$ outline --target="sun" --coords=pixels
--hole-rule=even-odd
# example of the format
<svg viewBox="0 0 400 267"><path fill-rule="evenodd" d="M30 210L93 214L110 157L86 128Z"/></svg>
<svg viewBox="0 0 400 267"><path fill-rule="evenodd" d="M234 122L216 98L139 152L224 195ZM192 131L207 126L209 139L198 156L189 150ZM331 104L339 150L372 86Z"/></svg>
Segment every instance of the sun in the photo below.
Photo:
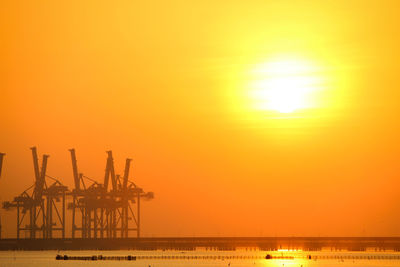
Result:
<svg viewBox="0 0 400 267"><path fill-rule="evenodd" d="M249 93L253 107L259 110L268 110L283 113L291 113L303 109L312 108L315 104L313 100L313 94L320 89L321 79L318 75L318 68L310 62L302 59L279 59L273 60L266 63L257 65L252 71L251 86Z"/></svg>

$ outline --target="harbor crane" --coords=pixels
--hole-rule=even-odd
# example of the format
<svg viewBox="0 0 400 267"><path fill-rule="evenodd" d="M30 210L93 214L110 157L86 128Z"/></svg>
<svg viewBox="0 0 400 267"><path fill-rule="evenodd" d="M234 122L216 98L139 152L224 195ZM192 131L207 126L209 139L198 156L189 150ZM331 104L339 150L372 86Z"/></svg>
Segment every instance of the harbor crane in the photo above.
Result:
<svg viewBox="0 0 400 267"><path fill-rule="evenodd" d="M146 192L129 179L131 160L126 158L124 172L122 176L115 173L114 162L112 151L107 151L106 165L103 184L79 172L75 149L69 149L71 158L74 187L71 191L65 186L58 179L47 174L47 166L49 155L44 154L40 163L36 146L31 148L33 161L34 177L34 184L10 201L3 202L3 208L7 210L17 209L17 239L24 238L37 239L35 238L49 239L66 237L66 216L67 210L71 210L72 216L72 238L90 239L95 238L126 238L131 237L130 233L136 233L136 237L140 237L140 210L141 200L149 200L155 197L153 192ZM3 158L5 154L0 153L0 175ZM72 201L67 204L67 198Z"/></svg>
<svg viewBox="0 0 400 267"><path fill-rule="evenodd" d="M49 155L44 154L42 157L42 162L40 167L36 146L31 148L33 160L35 182L12 201L3 202L3 208L7 210L17 208L17 238L19 239L24 232L30 239L41 238L45 239L54 237L55 232L60 232L63 239L65 236L65 197L68 190L66 186L62 185L60 181L50 176L46 175L47 163ZM52 182L46 182L47 177ZM59 205L60 199L62 200Z"/></svg>
<svg viewBox="0 0 400 267"><path fill-rule="evenodd" d="M145 193L142 189L136 186L133 182L129 181L129 174L131 159L126 159L124 173L121 183L120 175L115 175L114 161L112 151L107 151L107 156L104 180L102 184L78 172L78 167L76 158L75 149L70 149L75 188L71 192L73 202L68 204L68 208L72 210L72 237L75 238L77 234L82 238L125 238L129 237L129 232L134 231L140 238L140 198L150 199L154 196L152 192ZM86 187L83 178L87 179L91 182L90 186ZM136 209L131 205L136 203ZM111 180L111 188L108 187Z"/></svg>

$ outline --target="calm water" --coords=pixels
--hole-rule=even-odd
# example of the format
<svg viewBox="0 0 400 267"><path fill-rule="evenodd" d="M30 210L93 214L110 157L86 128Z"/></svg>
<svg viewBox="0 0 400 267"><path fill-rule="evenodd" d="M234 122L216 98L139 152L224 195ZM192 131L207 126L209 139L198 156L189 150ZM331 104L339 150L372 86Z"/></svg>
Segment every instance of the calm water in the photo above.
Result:
<svg viewBox="0 0 400 267"><path fill-rule="evenodd" d="M314 267L363 266L367 267L394 266L400 266L400 260L392 258L400 258L400 252L332 252L328 251L324 252L292 252L284 251L280 252L252 251L223 251L219 252L215 251L138 251L39 251L0 251L0 266L30 266L32 267L41 266L140 266L147 267L166 266L170 267L175 266L238 266L252 266L279 267ZM130 255L141 256L142 258L135 261L59 261L55 260L56 254L74 256L90 256L94 255L115 256L125 256ZM267 254L277 257L294 257L291 259L264 259ZM155 259L151 257L166 257L177 256L181 259ZM214 258L200 259L189 259L193 256L201 257L205 256ZM233 257L236 259L227 259L222 257ZM143 256L149 256L151 259L144 259ZM312 259L307 259L310 254ZM248 259L248 257L253 257L253 259ZM381 259L386 257L391 259Z"/></svg>

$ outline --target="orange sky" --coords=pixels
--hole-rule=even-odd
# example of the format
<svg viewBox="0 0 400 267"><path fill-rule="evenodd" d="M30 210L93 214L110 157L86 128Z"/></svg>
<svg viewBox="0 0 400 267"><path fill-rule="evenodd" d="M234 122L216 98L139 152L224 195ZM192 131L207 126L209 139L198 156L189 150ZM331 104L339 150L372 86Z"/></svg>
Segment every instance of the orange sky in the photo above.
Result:
<svg viewBox="0 0 400 267"><path fill-rule="evenodd" d="M399 141L400 90L399 86L400 36L398 12L400 8L398 1L77 1L7 1L0 2L0 152L7 152L0 184L0 201L9 200L34 183L33 168L29 146L37 145L40 153L50 154L47 174L60 178L67 186L74 186L68 148L76 148L80 170L87 176L102 181L106 158L105 150L113 149L117 171L122 174L125 157L132 157L134 164L132 179L146 190L155 192L155 200L143 203L143 236L150 236L293 236L353 236L400 235L398 224L400 220ZM268 110L254 109L248 94L254 77L250 74L259 66L281 57L305 59L318 67L317 75L324 78L324 89L319 93L314 106L285 115ZM15 214L2 212L3 232L5 236L14 234Z"/></svg>

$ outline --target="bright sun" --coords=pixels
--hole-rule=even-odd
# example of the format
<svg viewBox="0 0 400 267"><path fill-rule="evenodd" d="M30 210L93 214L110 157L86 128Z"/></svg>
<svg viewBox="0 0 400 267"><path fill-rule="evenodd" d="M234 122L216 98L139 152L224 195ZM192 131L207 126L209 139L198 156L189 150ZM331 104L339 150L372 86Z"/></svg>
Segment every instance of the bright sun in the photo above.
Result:
<svg viewBox="0 0 400 267"><path fill-rule="evenodd" d="M249 92L254 108L261 110L270 110L277 111L281 113L290 113L299 110L313 107L313 93L318 90L321 84L320 78L317 74L317 68L310 62L304 60L281 59L272 61L267 63L258 65L252 72L252 78L251 89Z"/></svg>

